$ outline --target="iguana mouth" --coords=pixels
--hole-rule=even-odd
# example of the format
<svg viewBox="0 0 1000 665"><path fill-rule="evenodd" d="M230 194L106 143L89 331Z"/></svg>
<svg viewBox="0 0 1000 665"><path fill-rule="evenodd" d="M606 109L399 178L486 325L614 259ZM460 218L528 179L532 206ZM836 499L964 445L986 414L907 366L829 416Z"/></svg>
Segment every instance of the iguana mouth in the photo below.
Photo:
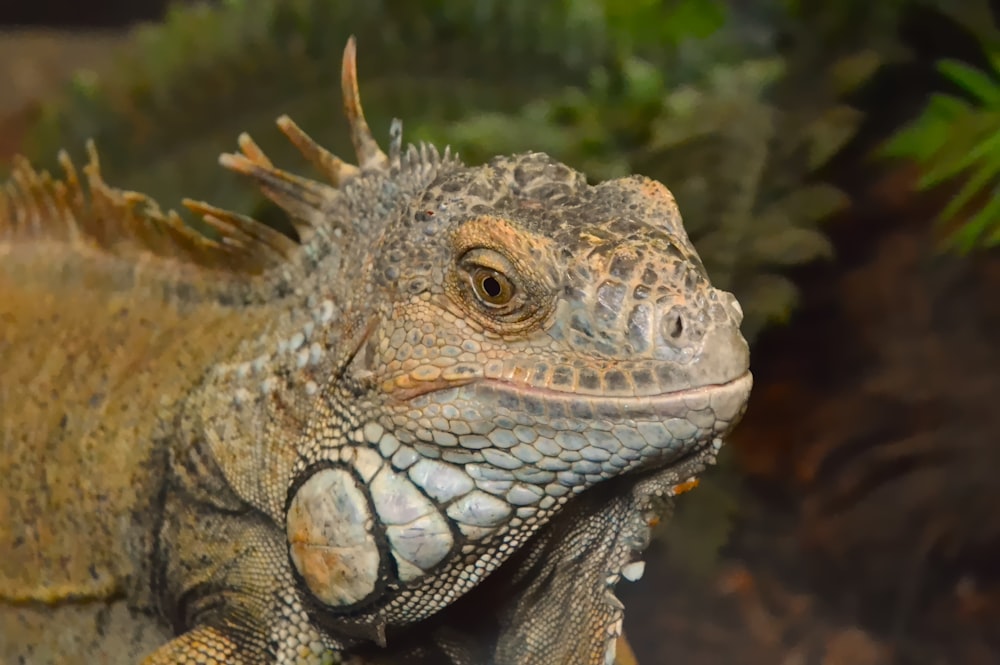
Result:
<svg viewBox="0 0 1000 665"><path fill-rule="evenodd" d="M527 400L535 399L550 405L560 405L572 412L589 407L595 417L621 418L678 417L691 410L701 410L713 403L732 400L735 408L737 402L741 402L752 386L752 374L748 370L734 379L720 383L707 384L686 389L649 395L608 395L602 396L535 386L528 384L489 379L473 382L476 387L484 392L492 392L499 401L512 396Z"/></svg>
<svg viewBox="0 0 1000 665"><path fill-rule="evenodd" d="M706 400L728 397L738 397L749 393L752 383L752 372L746 371L735 378L724 382L707 384L686 389L647 395L599 395L563 390L506 380L474 378L459 380L445 380L427 381L418 386L406 388L396 387L392 392L395 398L404 402L425 396L471 385L486 398L490 392L497 399L520 398L565 406L577 411L588 406L596 416L640 418L661 415L670 415L680 410L703 407L698 406Z"/></svg>

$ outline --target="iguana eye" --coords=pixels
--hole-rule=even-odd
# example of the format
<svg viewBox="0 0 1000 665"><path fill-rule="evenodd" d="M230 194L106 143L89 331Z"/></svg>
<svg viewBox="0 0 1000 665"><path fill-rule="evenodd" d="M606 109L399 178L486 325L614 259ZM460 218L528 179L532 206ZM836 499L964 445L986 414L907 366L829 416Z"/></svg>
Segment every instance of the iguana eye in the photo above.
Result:
<svg viewBox="0 0 1000 665"><path fill-rule="evenodd" d="M514 298L515 288L513 284L504 274L487 268L480 267L474 269L470 276L472 287L476 295L483 304L493 307L500 307L506 305Z"/></svg>
<svg viewBox="0 0 1000 665"><path fill-rule="evenodd" d="M546 312L550 299L546 297L547 292L541 288L537 279L533 279L529 267L520 266L507 255L488 247L475 247L463 253L458 261L452 284L455 289L452 293L467 312L485 326L498 332L513 333L530 325Z"/></svg>

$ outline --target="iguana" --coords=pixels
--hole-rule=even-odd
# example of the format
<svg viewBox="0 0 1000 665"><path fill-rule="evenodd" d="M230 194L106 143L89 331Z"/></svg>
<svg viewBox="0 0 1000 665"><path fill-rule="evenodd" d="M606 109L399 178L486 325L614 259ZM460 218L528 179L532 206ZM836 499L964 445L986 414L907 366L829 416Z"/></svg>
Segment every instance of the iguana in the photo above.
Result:
<svg viewBox="0 0 1000 665"><path fill-rule="evenodd" d="M623 614L612 589L621 577L638 578L650 524L666 498L690 486L743 413L752 383L736 298L712 287L666 187L638 175L590 186L583 175L539 152L501 156L477 168L427 144L403 146L400 121L392 122L387 153L378 146L361 110L353 38L343 58L342 88L357 164L350 165L317 144L287 116L277 126L325 178L325 184L277 168L247 134L220 163L251 180L290 217L295 237L208 203L184 201L205 225L199 231L141 194L114 189L103 181L95 149L81 175L65 155L60 180L19 161L0 194L0 474L0 657L4 662L281 663L610 663Z"/></svg>

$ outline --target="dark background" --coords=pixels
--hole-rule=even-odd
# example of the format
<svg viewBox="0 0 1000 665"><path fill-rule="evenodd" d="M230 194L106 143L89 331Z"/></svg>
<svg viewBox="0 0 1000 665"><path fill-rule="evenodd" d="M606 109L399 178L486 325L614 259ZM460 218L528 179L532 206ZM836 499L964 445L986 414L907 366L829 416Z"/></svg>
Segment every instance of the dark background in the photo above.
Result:
<svg viewBox="0 0 1000 665"><path fill-rule="evenodd" d="M170 0L0 0L0 26L7 27L29 26L74 27L114 27L123 26L136 21L158 19L163 13Z"/></svg>

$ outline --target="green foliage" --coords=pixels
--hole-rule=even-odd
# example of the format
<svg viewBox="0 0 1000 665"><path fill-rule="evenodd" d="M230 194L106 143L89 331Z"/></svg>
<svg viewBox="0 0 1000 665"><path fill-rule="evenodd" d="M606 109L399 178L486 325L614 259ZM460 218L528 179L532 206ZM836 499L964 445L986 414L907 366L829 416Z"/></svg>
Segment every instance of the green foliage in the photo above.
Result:
<svg viewBox="0 0 1000 665"><path fill-rule="evenodd" d="M723 25L726 19L727 6L723 0L674 0L668 3L661 0L632 0L628 2L617 0L601 0L605 20L612 31L622 37L623 52L627 53L663 44L678 44L687 39L702 39L711 35Z"/></svg>
<svg viewBox="0 0 1000 665"><path fill-rule="evenodd" d="M296 169L303 163L272 125L275 117L287 112L319 141L346 155L351 151L339 112L339 59L349 33L358 35L361 90L371 127L386 130L392 117L404 118L407 138L453 144L470 163L517 150L543 150L601 180L639 171L666 183L677 197L691 235L716 283L735 291L745 306L747 335L752 338L765 325L787 319L798 293L782 272L787 267L830 255L830 247L816 224L840 203L840 193L826 185L807 183L808 174L853 131L855 119L836 103L825 77L809 72L810 89L780 93L789 80L786 64L760 36L760 30L724 0L557 0L543 4L530 0L424 0L228 0L220 7L175 8L164 23L140 30L115 71L105 77L83 76L45 111L29 142L29 158L50 167L59 148L82 146L88 137L97 141L108 180L171 205L185 195L271 219L272 210L237 179L216 166L216 155L231 149L240 130L249 132L276 161ZM821 100L810 107L790 102L800 97Z"/></svg>
<svg viewBox="0 0 1000 665"><path fill-rule="evenodd" d="M924 172L918 183L919 188L928 188L957 179L961 182L957 193L939 214L939 222L951 226L946 238L947 246L962 252L1000 244L1000 49L995 46L989 52L992 69L985 72L958 61L946 60L939 63L940 72L965 94L936 93L932 96L921 114L889 140L881 151L883 155L912 159L922 166ZM962 224L954 225L954 220L975 204L979 205Z"/></svg>
<svg viewBox="0 0 1000 665"><path fill-rule="evenodd" d="M836 2L818 2L814 0L771 0L770 4L779 4L776 20L795 43L796 57L810 59L833 59L859 51L877 50L885 58L890 59L908 57L899 39L900 22L906 11L919 9L943 12L969 26L990 25L990 0L881 0L874 2L867 0L840 0Z"/></svg>
<svg viewBox="0 0 1000 665"><path fill-rule="evenodd" d="M281 161L298 159L273 128L273 119L282 113L290 114L319 140L345 152L349 149L339 112L339 60L349 33L358 35L361 85L370 121L376 132L386 130L393 115L405 119L410 137L435 138L435 129L484 109L512 110L556 86L585 82L594 70L628 52L644 51L664 66L687 29L708 30L722 3L706 0L666 3L643 0L559 0L545 4L527 0L426 0L419 4L406 0L229 0L220 7L175 7L163 23L142 29L121 56L119 66L107 76L82 75L45 113L27 141L30 158L50 167L60 147L76 148L92 137L100 147L108 177L122 186L147 192L161 201L173 202L186 195L246 211L257 202L242 184L215 166L216 155L232 147L237 132L247 130ZM693 3L708 9L702 14L683 8Z"/></svg>

